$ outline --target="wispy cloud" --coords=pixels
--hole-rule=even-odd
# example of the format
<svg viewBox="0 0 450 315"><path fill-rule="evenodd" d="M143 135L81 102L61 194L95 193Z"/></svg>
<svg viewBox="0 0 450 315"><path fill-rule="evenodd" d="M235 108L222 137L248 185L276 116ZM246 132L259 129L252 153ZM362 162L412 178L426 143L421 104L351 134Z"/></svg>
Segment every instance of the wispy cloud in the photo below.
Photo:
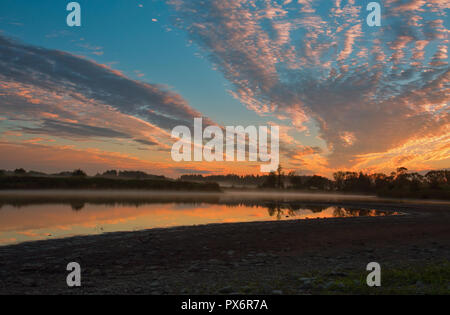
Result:
<svg viewBox="0 0 450 315"><path fill-rule="evenodd" d="M130 135L125 134L121 132L107 128L86 125L78 123L75 123L60 121L49 119L43 119L42 125L37 128L30 128L24 127L19 130L29 134L45 134L55 136L60 136L79 137L83 138L92 137L117 138L130 138Z"/></svg>
<svg viewBox="0 0 450 315"><path fill-rule="evenodd" d="M4 117L12 121L27 122L27 127L22 128L25 132L36 134L45 134L61 137L102 137L139 139L140 144L158 143L168 148L167 142L170 137L170 129L178 125L192 125L194 117L201 117L201 113L195 110L179 95L161 86L130 79L122 73L107 66L65 52L26 45L4 37L0 37L0 109Z"/></svg>
<svg viewBox="0 0 450 315"><path fill-rule="evenodd" d="M320 168L355 167L364 155L391 152L416 139L423 139L448 133L450 101L448 55L448 31L442 24L448 13L448 1L384 1L383 26L374 30L365 26L366 9L356 1L335 1L330 7L330 1L246 1L224 0L199 1L168 0L174 9L178 27L184 29L233 85L231 93L249 108L261 115L288 116L299 130L305 130L307 122L313 121L320 129L320 137L326 141L330 154L322 157ZM430 149L423 140L422 152ZM433 155L432 159L444 159L442 155Z"/></svg>

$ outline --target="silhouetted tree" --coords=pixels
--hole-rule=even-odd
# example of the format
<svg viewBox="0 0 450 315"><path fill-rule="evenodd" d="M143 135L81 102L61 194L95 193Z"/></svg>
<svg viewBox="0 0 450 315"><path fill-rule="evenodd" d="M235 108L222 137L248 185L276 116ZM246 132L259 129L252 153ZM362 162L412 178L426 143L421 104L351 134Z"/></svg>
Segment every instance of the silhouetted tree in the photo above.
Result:
<svg viewBox="0 0 450 315"><path fill-rule="evenodd" d="M306 184L309 189L328 190L330 190L332 185L332 182L328 179L321 176L318 176L316 175L311 177L307 180Z"/></svg>
<svg viewBox="0 0 450 315"><path fill-rule="evenodd" d="M26 171L22 168L18 168L20 169L15 169L14 174L17 175L26 175Z"/></svg>
<svg viewBox="0 0 450 315"><path fill-rule="evenodd" d="M445 171L429 171L425 176L431 188L435 189L439 189L441 185L443 185L447 183L447 177Z"/></svg>
<svg viewBox="0 0 450 315"><path fill-rule="evenodd" d="M277 186L277 176L275 172L271 172L267 177L266 180L262 186L262 187L267 188L276 188Z"/></svg>
<svg viewBox="0 0 450 315"><path fill-rule="evenodd" d="M401 176L407 174L408 170L408 169L404 167L401 167L397 169L397 176Z"/></svg>
<svg viewBox="0 0 450 315"><path fill-rule="evenodd" d="M74 177L86 177L87 175L83 170L79 169L74 171L73 170L72 175Z"/></svg>
<svg viewBox="0 0 450 315"><path fill-rule="evenodd" d="M71 205L72 210L76 212L80 211L85 207L85 203L81 201L77 202L72 202Z"/></svg>
<svg viewBox="0 0 450 315"><path fill-rule="evenodd" d="M337 190L344 190L345 186L345 173L341 171L334 173L333 175L335 183L335 186Z"/></svg>
<svg viewBox="0 0 450 315"><path fill-rule="evenodd" d="M410 191L413 192L418 192L423 188L423 184L424 178L423 176L417 173L414 173L410 174Z"/></svg>
<svg viewBox="0 0 450 315"><path fill-rule="evenodd" d="M304 176L291 176L290 179L289 179L292 186L292 188L297 189L305 189L306 187L305 188L306 177Z"/></svg>
<svg viewBox="0 0 450 315"><path fill-rule="evenodd" d="M118 172L115 170L109 170L105 172L101 175L103 176L108 177L116 177L118 176Z"/></svg>
<svg viewBox="0 0 450 315"><path fill-rule="evenodd" d="M371 189L371 185L372 187L371 181L369 175L363 174L365 173L360 172L358 179L357 185L358 187L358 191L367 192L369 192Z"/></svg>
<svg viewBox="0 0 450 315"><path fill-rule="evenodd" d="M283 179L284 175L282 165L281 167L281 163L278 167L277 172L277 188L282 189L284 188L284 184Z"/></svg>

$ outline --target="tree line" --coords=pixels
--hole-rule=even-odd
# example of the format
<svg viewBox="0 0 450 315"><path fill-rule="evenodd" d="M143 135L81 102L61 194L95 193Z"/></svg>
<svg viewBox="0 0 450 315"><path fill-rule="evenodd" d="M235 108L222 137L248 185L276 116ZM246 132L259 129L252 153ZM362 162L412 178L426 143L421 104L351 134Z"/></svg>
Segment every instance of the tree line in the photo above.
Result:
<svg viewBox="0 0 450 315"><path fill-rule="evenodd" d="M49 174L43 172L31 171L33 170L27 171L22 168L18 168L13 171L0 170L0 176L7 176L5 175L14 176L23 176L46 177L88 177L87 173L81 169L77 169L73 171L65 171L57 173ZM116 179L158 179L163 180L168 179L164 176L161 176L149 174L141 171L127 171L109 170L102 173L98 173L93 177Z"/></svg>
<svg viewBox="0 0 450 315"><path fill-rule="evenodd" d="M266 175L251 175L241 176L233 174L223 175L183 175L177 180L173 180L160 176L148 174L140 171L122 171L110 170L89 178L84 171L79 169L69 172L63 172L55 174L49 174L21 169L10 171L0 170L0 189L27 187L27 185L39 190L39 185L55 187L60 186L66 188L73 186L115 188L138 188L146 185L148 189L156 188L167 189L179 189L183 187L190 189L218 190L218 183L222 186L252 187L264 189L320 191L331 191L349 193L355 193L376 194L380 196L403 198L423 198L450 199L450 170L435 170L422 174L415 172L409 172L407 168L402 167L388 175L381 173L346 172L340 171L333 174L333 180L319 175L309 176L298 175L294 172L285 173L281 165L277 171ZM31 179L35 178L68 178L73 180L50 181ZM194 183L208 184L198 186ZM170 182L177 182L177 184L166 184ZM150 181L143 185L144 180ZM118 183L121 179L124 183Z"/></svg>
<svg viewBox="0 0 450 315"><path fill-rule="evenodd" d="M187 191L207 191L216 192L220 191L219 185L215 183L203 183L185 182L178 180L169 179L162 176L153 175L138 171L126 171L120 172L114 171L110 171L94 176L88 176L84 171L80 169L68 172L62 172L55 174L46 174L41 172L29 171L22 169L17 169L13 171L8 171L0 170L0 190L16 190L39 189L97 189L138 190L164 190Z"/></svg>
<svg viewBox="0 0 450 315"><path fill-rule="evenodd" d="M245 176L233 175L212 175L208 176L200 175L185 175L180 178L186 181L209 182L228 183L237 186L247 186L252 185L260 188L273 189L289 189L315 191L332 191L354 193L363 193L376 194L380 196L406 198L431 198L450 199L450 170L436 170L430 171L425 174L420 174L416 172L409 172L407 168L402 167L388 175L381 173L377 173L369 174L361 172L350 172L340 171L333 174L333 180L319 175L307 176L298 175L294 172L285 173L280 165L276 172L272 172L267 175L249 175Z"/></svg>

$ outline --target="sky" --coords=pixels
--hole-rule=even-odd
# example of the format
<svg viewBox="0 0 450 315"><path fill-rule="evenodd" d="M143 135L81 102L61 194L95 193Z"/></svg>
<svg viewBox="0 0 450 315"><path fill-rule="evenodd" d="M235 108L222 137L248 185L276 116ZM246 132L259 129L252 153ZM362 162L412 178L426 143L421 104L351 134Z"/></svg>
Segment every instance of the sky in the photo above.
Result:
<svg viewBox="0 0 450 315"><path fill-rule="evenodd" d="M78 1L81 7L81 27L69 27L66 23L68 0L0 0L0 169L26 168L39 171L54 172L81 168L92 174L112 169L137 170L174 177L187 173L214 174L234 173L243 174L259 174L261 162L173 162L170 152L174 141L171 130L178 125L192 126L195 117L203 117L207 124L222 126L277 125L280 129L280 159L284 168L298 173L330 176L338 170L388 173L402 166L415 171L450 168L450 74L448 62L450 1L446 0L378 0L382 7L380 27L369 27L366 22L368 1L342 0L140 0Z"/></svg>

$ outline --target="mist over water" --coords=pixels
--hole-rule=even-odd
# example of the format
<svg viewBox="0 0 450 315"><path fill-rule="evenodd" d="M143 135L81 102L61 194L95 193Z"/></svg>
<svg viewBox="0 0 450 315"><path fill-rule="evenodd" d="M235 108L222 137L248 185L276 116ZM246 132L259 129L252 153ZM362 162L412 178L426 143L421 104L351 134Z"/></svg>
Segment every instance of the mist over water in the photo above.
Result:
<svg viewBox="0 0 450 315"><path fill-rule="evenodd" d="M383 200L372 196L349 195L266 192L236 192L214 193L188 192L108 191L1 191L0 195L0 246L28 241L41 240L83 235L94 235L110 232L133 231L157 228L224 223L330 218L369 216L382 216L399 214L393 204L392 211L381 211L369 204ZM343 206L342 203L356 201L367 203L365 207Z"/></svg>

